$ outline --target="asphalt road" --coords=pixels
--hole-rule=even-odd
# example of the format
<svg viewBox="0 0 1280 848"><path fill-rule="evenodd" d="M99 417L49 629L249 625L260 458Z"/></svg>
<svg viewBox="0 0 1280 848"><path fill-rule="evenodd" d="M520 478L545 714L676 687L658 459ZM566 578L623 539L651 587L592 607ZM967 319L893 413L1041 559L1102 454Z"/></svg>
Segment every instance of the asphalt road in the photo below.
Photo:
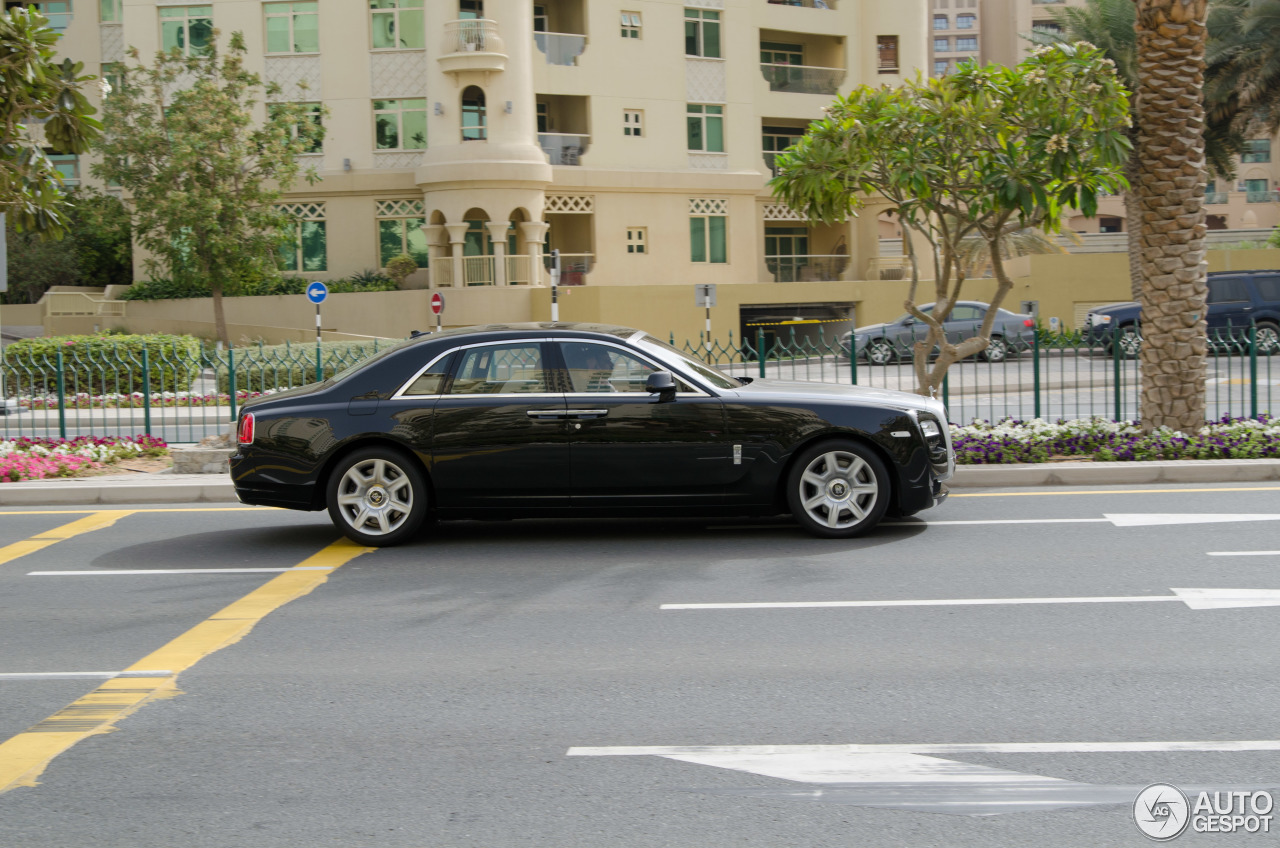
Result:
<svg viewBox="0 0 1280 848"><path fill-rule="evenodd" d="M1280 589L1280 485L1246 484L969 491L918 517L846 543L811 539L783 521L510 522L441 524L407 547L367 552L341 542L324 515L229 507L0 510L0 753L0 847L241 848L385 846L1133 846L1150 844L1133 822L1132 801L1147 784L1252 792L1280 787L1278 607L1191 589ZM1259 844L1280 839L1280 823L1268 835L1184 833L1177 845ZM52 674L123 671L132 676L101 680Z"/></svg>

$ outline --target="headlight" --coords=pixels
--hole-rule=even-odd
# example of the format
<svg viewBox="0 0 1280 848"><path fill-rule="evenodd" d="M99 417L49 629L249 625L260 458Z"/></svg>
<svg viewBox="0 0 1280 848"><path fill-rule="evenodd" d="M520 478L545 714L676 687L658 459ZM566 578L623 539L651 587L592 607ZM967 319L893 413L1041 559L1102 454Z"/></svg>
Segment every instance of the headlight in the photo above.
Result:
<svg viewBox="0 0 1280 848"><path fill-rule="evenodd" d="M1112 319L1110 315L1105 314L1091 313L1092 324L1109 324Z"/></svg>
<svg viewBox="0 0 1280 848"><path fill-rule="evenodd" d="M923 435L928 439L937 438L941 436L941 432L938 423L929 419L922 419L920 424Z"/></svg>

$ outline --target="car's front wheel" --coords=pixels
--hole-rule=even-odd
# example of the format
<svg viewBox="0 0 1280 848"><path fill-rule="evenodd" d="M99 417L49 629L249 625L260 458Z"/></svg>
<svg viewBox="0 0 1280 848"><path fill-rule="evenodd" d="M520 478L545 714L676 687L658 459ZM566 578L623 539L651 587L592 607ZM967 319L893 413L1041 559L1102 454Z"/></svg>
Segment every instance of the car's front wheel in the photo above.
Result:
<svg viewBox="0 0 1280 848"><path fill-rule="evenodd" d="M895 361L897 357L893 344L886 339L878 339L870 342L865 350L869 363L873 365L886 366Z"/></svg>
<svg viewBox="0 0 1280 848"><path fill-rule="evenodd" d="M1270 356L1280 353L1280 327L1269 322L1258 322L1255 332L1257 354L1264 356Z"/></svg>
<svg viewBox="0 0 1280 848"><path fill-rule="evenodd" d="M1005 361L1009 354L1009 349L1005 339L999 336L992 336L988 346L985 351L981 354L982 358L991 363L999 363Z"/></svg>
<svg viewBox="0 0 1280 848"><path fill-rule="evenodd" d="M408 455L392 448L377 446L357 450L342 459L329 477L327 491L328 510L335 525L350 539L364 545L380 547L397 545L411 538L421 525L427 513L427 487L422 471Z"/></svg>
<svg viewBox="0 0 1280 848"><path fill-rule="evenodd" d="M805 450L798 458L789 475L787 483L788 504L795 519L811 534L830 538L846 538L860 535L877 525L887 509L890 493L889 479L884 464L871 448L852 440L832 440L819 443Z"/></svg>

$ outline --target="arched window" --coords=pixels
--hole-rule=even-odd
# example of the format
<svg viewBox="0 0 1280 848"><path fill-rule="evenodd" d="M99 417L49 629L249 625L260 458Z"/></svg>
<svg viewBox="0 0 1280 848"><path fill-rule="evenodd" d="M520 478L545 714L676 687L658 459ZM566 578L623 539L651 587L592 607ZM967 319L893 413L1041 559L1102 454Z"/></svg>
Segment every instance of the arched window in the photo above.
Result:
<svg viewBox="0 0 1280 848"><path fill-rule="evenodd" d="M461 103L462 119L462 140L487 140L487 118L484 92L477 86L469 86L463 91Z"/></svg>

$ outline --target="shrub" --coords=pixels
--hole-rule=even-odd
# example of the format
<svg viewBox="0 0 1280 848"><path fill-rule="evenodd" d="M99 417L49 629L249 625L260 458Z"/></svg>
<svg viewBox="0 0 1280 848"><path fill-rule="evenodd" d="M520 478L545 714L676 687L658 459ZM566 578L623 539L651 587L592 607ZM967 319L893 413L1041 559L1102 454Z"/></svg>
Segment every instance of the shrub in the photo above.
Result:
<svg viewBox="0 0 1280 848"><path fill-rule="evenodd" d="M137 281L121 294L119 299L124 300L150 301L154 300L196 298L210 296L208 288L194 283L181 283L168 279L161 278L148 281Z"/></svg>
<svg viewBox="0 0 1280 848"><path fill-rule="evenodd" d="M188 391L202 367L201 344L194 336L155 335L89 335L34 338L15 342L4 349L6 389L10 395L57 392L58 354L62 353L65 391L69 395L82 392L97 394L142 391L144 383L143 348L147 349L149 364L149 383L151 391Z"/></svg>
<svg viewBox="0 0 1280 848"><path fill-rule="evenodd" d="M237 393L248 392L261 392L293 387L315 382L316 343L285 344L287 345L241 347L234 350ZM322 373L326 378L395 343L391 340L365 343L339 342L326 342L321 344ZM225 393L231 391L226 355L222 354L217 369L218 391Z"/></svg>
<svg viewBox="0 0 1280 848"><path fill-rule="evenodd" d="M207 287L194 283L183 284L164 279L135 283L121 295L121 299L145 301L167 299L204 298L211 296ZM233 292L227 292L226 296L249 296L302 295L311 281L303 277L291 276L266 278L242 281ZM325 283L331 293L343 293L397 290L397 284L390 278L375 271L365 271L351 277Z"/></svg>
<svg viewBox="0 0 1280 848"><path fill-rule="evenodd" d="M402 286L406 278L418 269L417 261L409 254L400 254L389 260L386 266L387 275L396 283L397 287Z"/></svg>

